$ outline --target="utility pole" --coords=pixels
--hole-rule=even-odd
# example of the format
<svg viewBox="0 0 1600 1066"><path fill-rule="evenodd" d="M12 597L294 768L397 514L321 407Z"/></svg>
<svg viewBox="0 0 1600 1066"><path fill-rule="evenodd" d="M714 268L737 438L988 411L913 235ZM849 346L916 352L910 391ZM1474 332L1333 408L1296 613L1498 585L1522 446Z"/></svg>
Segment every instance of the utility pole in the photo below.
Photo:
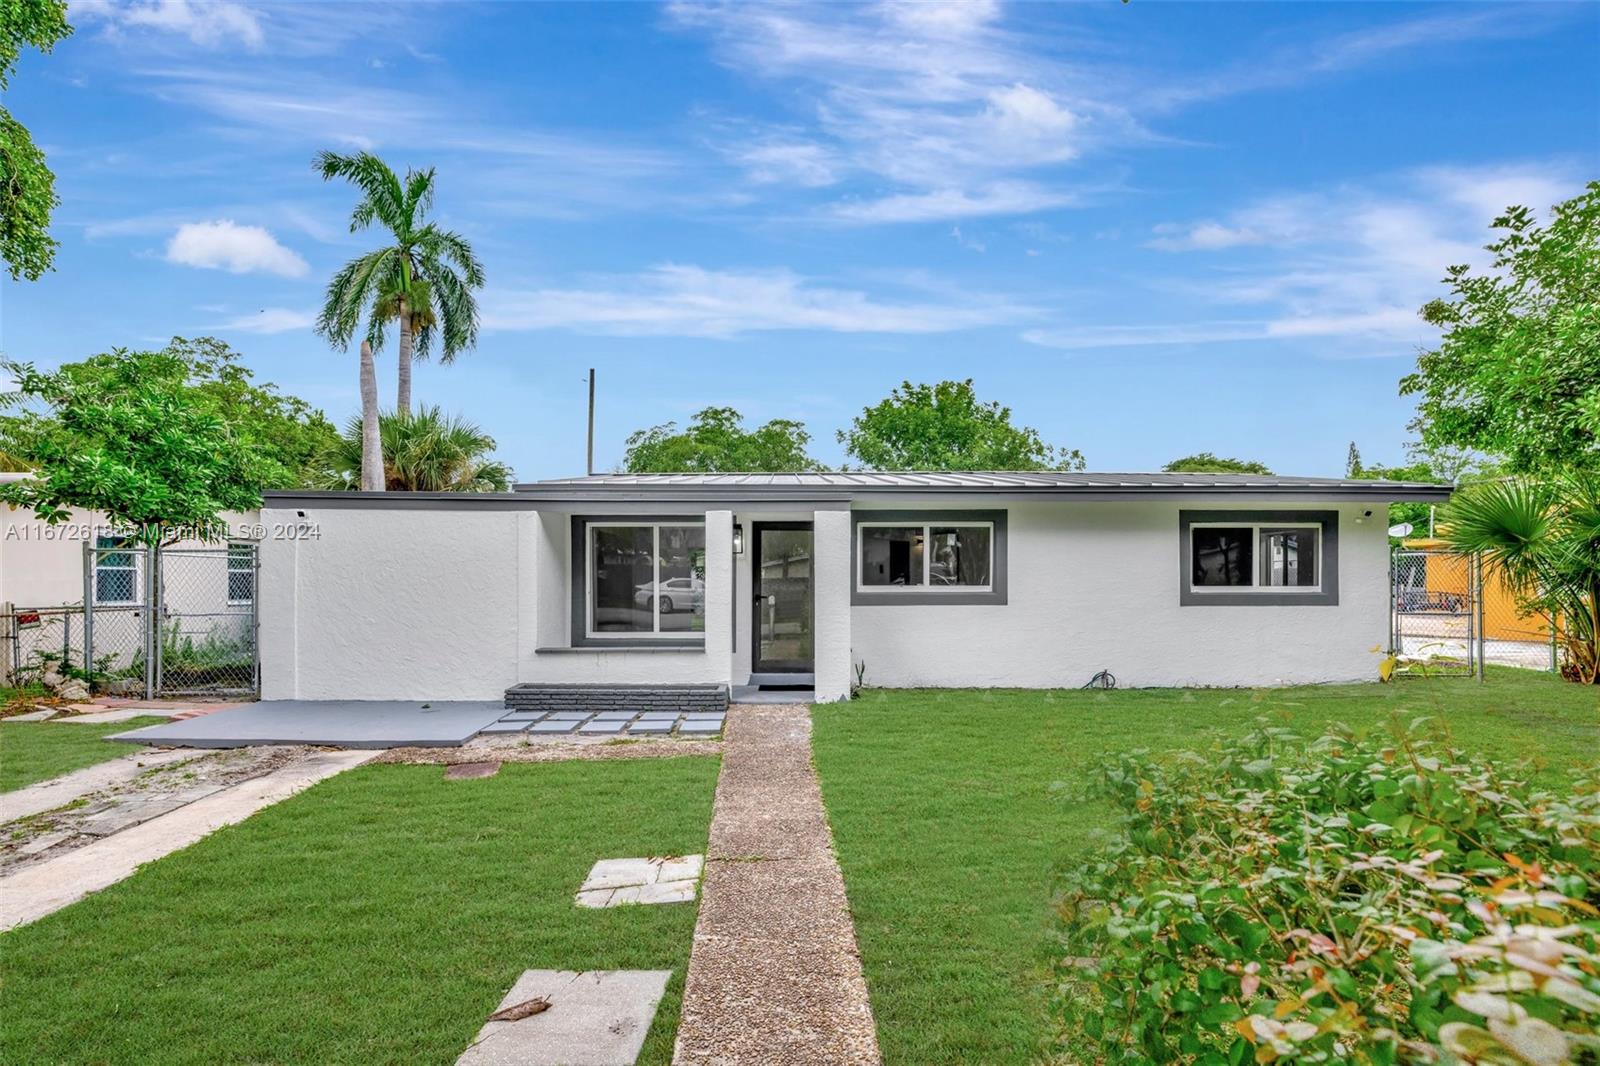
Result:
<svg viewBox="0 0 1600 1066"><path fill-rule="evenodd" d="M594 368L590 368L588 379L588 420L587 443L587 457L586 470L588 475L594 475L594 438L596 373Z"/></svg>

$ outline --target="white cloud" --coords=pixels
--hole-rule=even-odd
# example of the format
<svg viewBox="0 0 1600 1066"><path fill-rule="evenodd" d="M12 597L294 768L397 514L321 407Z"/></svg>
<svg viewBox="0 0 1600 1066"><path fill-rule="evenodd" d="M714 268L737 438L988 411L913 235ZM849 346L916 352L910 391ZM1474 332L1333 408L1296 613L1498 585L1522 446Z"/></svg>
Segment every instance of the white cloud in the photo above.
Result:
<svg viewBox="0 0 1600 1066"><path fill-rule="evenodd" d="M273 307L263 309L252 315L241 315L220 323L216 328L229 331L263 334L275 334L309 329L315 325L316 316L313 312Z"/></svg>
<svg viewBox="0 0 1600 1066"><path fill-rule="evenodd" d="M201 268L221 269L238 274L262 272L289 277L304 277L310 267L297 253L280 244L265 227L242 226L230 220L181 224L167 246L166 259L170 262Z"/></svg>
<svg viewBox="0 0 1600 1066"><path fill-rule="evenodd" d="M730 152L733 159L742 166L751 180L762 184L787 183L810 187L828 186L838 181L837 162L828 148L815 143L790 142L743 145Z"/></svg>
<svg viewBox="0 0 1600 1066"><path fill-rule="evenodd" d="M1043 184L1027 173L1073 160L1090 144L1125 135L1135 125L1109 89L1074 66L1045 54L1062 51L1062 41L1032 38L1001 28L998 3L888 3L855 8L679 3L668 9L680 24L710 33L724 62L759 79L796 82L799 90L790 95L812 113L814 126L801 140L809 146L806 160L825 152L829 177L867 176L889 184L865 209L854 202L830 204L822 213L861 222L921 221L1002 212L972 205L996 200L992 190ZM758 131L725 152L735 159L796 138L792 126ZM782 180L815 187L825 184L815 168L750 168L751 177L763 182ZM1003 212L1032 211L1070 201L1070 191L1049 189L1004 207Z"/></svg>
<svg viewBox="0 0 1600 1066"><path fill-rule="evenodd" d="M1024 182L1006 182L973 189L950 187L915 193L904 193L867 201L841 201L828 208L829 216L840 221L855 223L901 223L1007 215L1021 215L1044 209L1069 205L1076 201L1072 194Z"/></svg>
<svg viewBox="0 0 1600 1066"><path fill-rule="evenodd" d="M130 29L176 34L188 38L193 44L210 48L235 42L256 50L264 44L265 36L258 13L245 5L227 0L134 0L127 2L112 0L72 0L69 17L74 21L84 20L103 23L109 33L115 34Z"/></svg>
<svg viewBox="0 0 1600 1066"><path fill-rule="evenodd" d="M737 272L708 270L697 266L666 264L637 275L605 279L606 284L574 289L491 290L485 293L483 322L486 329L512 330L569 329L581 332L627 336L730 337L749 332L784 330L815 330L846 333L933 334L1015 322L1034 317L1035 312L1006 298L975 295L953 298L888 301L858 291L825 285L786 270Z"/></svg>

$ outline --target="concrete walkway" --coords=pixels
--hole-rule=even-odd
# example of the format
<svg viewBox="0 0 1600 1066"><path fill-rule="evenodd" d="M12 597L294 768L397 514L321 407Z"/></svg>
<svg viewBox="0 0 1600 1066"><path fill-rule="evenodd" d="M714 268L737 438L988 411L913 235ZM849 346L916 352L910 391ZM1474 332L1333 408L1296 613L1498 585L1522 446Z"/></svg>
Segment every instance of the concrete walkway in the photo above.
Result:
<svg viewBox="0 0 1600 1066"><path fill-rule="evenodd" d="M698 918L673 1061L686 1064L877 1064L881 1059L844 888L811 759L809 707L794 705L736 706L729 715Z"/></svg>
<svg viewBox="0 0 1600 1066"><path fill-rule="evenodd" d="M54 809L95 792L133 780L150 769L191 760L207 754L201 751L145 749L10 792L0 793L0 824Z"/></svg>
<svg viewBox="0 0 1600 1066"><path fill-rule="evenodd" d="M376 750L322 752L192 803L177 810L0 879L0 932L27 924L128 877L140 867L190 845L222 827L237 822L324 779L376 757Z"/></svg>

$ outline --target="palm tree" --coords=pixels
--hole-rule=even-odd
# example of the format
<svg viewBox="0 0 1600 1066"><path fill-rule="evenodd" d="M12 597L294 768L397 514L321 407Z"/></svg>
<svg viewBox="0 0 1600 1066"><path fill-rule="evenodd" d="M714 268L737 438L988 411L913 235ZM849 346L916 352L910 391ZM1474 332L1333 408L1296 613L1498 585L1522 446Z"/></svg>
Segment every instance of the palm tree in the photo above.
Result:
<svg viewBox="0 0 1600 1066"><path fill-rule="evenodd" d="M513 475L509 467L489 456L496 442L476 425L459 416L446 415L436 406L423 406L413 414L385 413L379 419L385 488L395 491L507 492ZM317 487L337 490L352 489L357 485L363 454L362 421L352 417L338 443L324 461L325 471Z"/></svg>
<svg viewBox="0 0 1600 1066"><path fill-rule="evenodd" d="M1442 512L1441 536L1455 551L1481 552L1486 572L1498 572L1524 608L1549 617L1566 649L1565 677L1591 684L1600 680L1600 471L1571 470L1541 478L1519 477L1475 485L1461 491Z"/></svg>
<svg viewBox="0 0 1600 1066"><path fill-rule="evenodd" d="M360 463L360 477L359 486L362 491L381 491L385 488L381 444L379 404L377 394L376 378L372 347L369 341L363 339L360 346L360 391L362 401Z"/></svg>
<svg viewBox="0 0 1600 1066"><path fill-rule="evenodd" d="M399 334L397 414L410 413L412 358L427 358L435 333L441 362L448 363L476 342L479 318L474 292L484 284L483 268L465 238L424 219L434 200L435 170L407 170L403 182L383 160L368 152L347 156L325 151L317 156L313 167L326 180L345 178L363 194L351 215L350 232L361 231L375 222L389 232L393 242L350 261L331 279L316 329L341 349L347 346L365 321L367 340L380 349L389 323L396 322ZM418 330L424 320L430 328Z"/></svg>

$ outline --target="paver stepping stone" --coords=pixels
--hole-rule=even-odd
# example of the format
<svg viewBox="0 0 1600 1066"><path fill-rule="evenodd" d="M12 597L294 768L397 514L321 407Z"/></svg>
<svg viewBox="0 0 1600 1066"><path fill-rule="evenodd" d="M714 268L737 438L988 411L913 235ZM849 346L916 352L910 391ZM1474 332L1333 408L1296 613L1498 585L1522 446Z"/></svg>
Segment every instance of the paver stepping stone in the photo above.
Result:
<svg viewBox="0 0 1600 1066"><path fill-rule="evenodd" d="M679 711L646 711L639 716L641 720L661 720L674 721L681 716Z"/></svg>
<svg viewBox="0 0 1600 1066"><path fill-rule="evenodd" d="M722 731L723 719L686 719L679 728L679 734L714 734Z"/></svg>
<svg viewBox="0 0 1600 1066"><path fill-rule="evenodd" d="M622 732L628 722L619 720L595 720L581 726L579 732L585 734L617 734Z"/></svg>
<svg viewBox="0 0 1600 1066"><path fill-rule="evenodd" d="M668 734L673 730L674 720L662 720L642 719L631 724L628 728L629 734Z"/></svg>
<svg viewBox="0 0 1600 1066"><path fill-rule="evenodd" d="M23 714L15 715L5 719L7 723L18 722L36 722L45 720L57 712L52 708L45 708Z"/></svg>
<svg viewBox="0 0 1600 1066"><path fill-rule="evenodd" d="M597 908L634 904L657 904L693 901L705 859L700 855L659 858L627 858L600 860L592 868L574 900L579 906Z"/></svg>
<svg viewBox="0 0 1600 1066"><path fill-rule="evenodd" d="M529 731L535 734L562 734L571 733L579 724L579 720L563 719L554 716L538 723L534 723Z"/></svg>
<svg viewBox="0 0 1600 1066"><path fill-rule="evenodd" d="M531 711L516 711L502 716L500 721L504 722L519 721L529 722L540 720L545 716L545 712Z"/></svg>
<svg viewBox="0 0 1600 1066"><path fill-rule="evenodd" d="M494 761L453 764L447 768L444 775L445 780L465 780L486 778L496 775L500 769L501 763Z"/></svg>
<svg viewBox="0 0 1600 1066"><path fill-rule="evenodd" d="M596 720L605 721L629 721L636 717L636 712L628 711L612 711L610 712L602 712L594 716Z"/></svg>
<svg viewBox="0 0 1600 1066"><path fill-rule="evenodd" d="M550 713L549 718L553 720L572 721L582 721L586 720L592 716L590 712L565 711Z"/></svg>
<svg viewBox="0 0 1600 1066"><path fill-rule="evenodd" d="M496 1014L538 999L549 1006L514 1021L489 1021L481 1028L474 1043L457 1060L458 1066L631 1066L637 1060L672 971L593 971L585 972L530 970L521 975L499 1005Z"/></svg>
<svg viewBox="0 0 1600 1066"><path fill-rule="evenodd" d="M206 755L204 751L180 749L168 750L146 749L90 766L54 779L0 795L0 824L48 811L94 792L133 780L153 768L190 761Z"/></svg>
<svg viewBox="0 0 1600 1066"><path fill-rule="evenodd" d="M519 733L527 730L532 723L528 721L498 721L485 726L479 733L486 734L496 734Z"/></svg>

